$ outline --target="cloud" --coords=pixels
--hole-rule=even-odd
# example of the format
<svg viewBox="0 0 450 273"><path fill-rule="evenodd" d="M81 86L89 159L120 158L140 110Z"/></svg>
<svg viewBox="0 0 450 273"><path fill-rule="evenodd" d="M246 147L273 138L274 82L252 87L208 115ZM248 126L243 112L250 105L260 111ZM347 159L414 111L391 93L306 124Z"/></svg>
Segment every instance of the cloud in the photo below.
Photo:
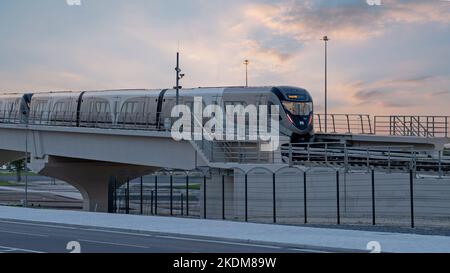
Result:
<svg viewBox="0 0 450 273"><path fill-rule="evenodd" d="M292 1L273 4L254 4L247 7L245 14L249 21L254 21L256 26L263 27L270 30L273 35L284 35L293 37L302 43L312 41L316 41L325 34L329 35L332 39L350 42L363 41L382 35L388 29L397 24L428 23L438 23L448 25L450 21L450 5L446 2L418 0L407 1L397 0L383 0L383 6L376 7L367 5L364 0L344 1L339 3L332 1L322 1ZM250 32L255 30L250 28Z"/></svg>
<svg viewBox="0 0 450 273"><path fill-rule="evenodd" d="M359 82L353 84L349 83L346 88L352 99L351 103L356 106L365 107L379 107L385 111L389 109L398 111L398 108L408 108L404 111L410 111L410 109L429 109L437 106L433 111L442 110L446 106L440 107L438 106L446 103L440 97L450 95L450 79L449 75L438 76L418 75L420 76L392 79L390 78L377 81L363 83Z"/></svg>

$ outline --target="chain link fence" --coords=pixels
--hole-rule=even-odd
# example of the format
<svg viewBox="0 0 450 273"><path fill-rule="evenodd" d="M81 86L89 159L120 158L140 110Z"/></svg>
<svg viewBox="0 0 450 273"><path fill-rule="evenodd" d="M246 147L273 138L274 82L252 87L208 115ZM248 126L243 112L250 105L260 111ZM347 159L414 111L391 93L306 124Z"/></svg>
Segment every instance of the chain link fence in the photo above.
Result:
<svg viewBox="0 0 450 273"><path fill-rule="evenodd" d="M205 174L201 172L175 172L161 173L133 180L117 188L113 195L114 201L114 212L121 213L218 219L262 223L275 223L291 225L318 224L335 225L373 225L411 227L441 228L450 227L450 177L444 176L418 175L414 171L390 173L373 170L369 171L353 170L325 167L317 167L306 169L294 167L281 169L275 172L259 167L245 172L237 169L233 172L209 172Z"/></svg>

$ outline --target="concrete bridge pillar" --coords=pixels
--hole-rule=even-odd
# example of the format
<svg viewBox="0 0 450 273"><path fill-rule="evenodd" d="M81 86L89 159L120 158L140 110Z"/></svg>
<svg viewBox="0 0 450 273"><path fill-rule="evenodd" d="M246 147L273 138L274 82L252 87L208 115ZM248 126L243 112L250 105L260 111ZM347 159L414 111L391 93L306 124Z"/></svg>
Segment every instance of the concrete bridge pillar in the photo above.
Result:
<svg viewBox="0 0 450 273"><path fill-rule="evenodd" d="M115 179L117 187L123 184L128 180L131 180L141 176L153 173L157 168L142 166L85 160L50 156L44 160L39 160L33 159L30 165L32 169L42 175L58 179L66 182L77 188L80 192L83 198L83 209L87 211L104 212L109 212L109 187L111 179Z"/></svg>

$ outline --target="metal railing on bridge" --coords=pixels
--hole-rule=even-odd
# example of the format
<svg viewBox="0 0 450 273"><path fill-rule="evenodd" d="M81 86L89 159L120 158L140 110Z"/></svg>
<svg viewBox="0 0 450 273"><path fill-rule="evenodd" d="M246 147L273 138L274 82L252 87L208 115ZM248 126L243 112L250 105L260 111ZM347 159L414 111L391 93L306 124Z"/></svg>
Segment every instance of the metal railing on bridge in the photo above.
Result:
<svg viewBox="0 0 450 273"><path fill-rule="evenodd" d="M314 121L314 128L316 133L345 134L386 135L395 136L438 137L450 137L450 116L404 116L400 115L382 116L373 116L366 114L329 114L326 116L323 114L315 114ZM118 119L113 121L112 114L103 112L87 112L79 113L75 111L32 111L27 118L19 112L0 111L0 123L11 124L45 125L52 126L67 126L71 127L76 126L91 128L122 129L162 131L170 130L166 125L171 125L173 120L165 121L167 120L156 120L155 113L126 113L119 115ZM201 121L193 121L197 124Z"/></svg>
<svg viewBox="0 0 450 273"><path fill-rule="evenodd" d="M425 151L416 150L411 146L382 146L360 147L350 147L345 144L328 142L326 143L308 143L283 145L281 152L283 158L285 162L289 162L289 166L300 165L311 167L323 166L344 168L346 170L364 170L368 171L375 169L386 172L400 172L412 170L416 173L431 174L437 175L441 177L446 174L450 174L450 156L443 155L440 151L433 155Z"/></svg>
<svg viewBox="0 0 450 273"><path fill-rule="evenodd" d="M321 114L316 114L315 117L314 127L316 132L325 133L334 133L357 134L373 134L373 129L371 116L367 114L327 114L329 115Z"/></svg>
<svg viewBox="0 0 450 273"><path fill-rule="evenodd" d="M374 133L378 134L396 136L406 136L429 137L449 137L449 126L450 116L374 116Z"/></svg>

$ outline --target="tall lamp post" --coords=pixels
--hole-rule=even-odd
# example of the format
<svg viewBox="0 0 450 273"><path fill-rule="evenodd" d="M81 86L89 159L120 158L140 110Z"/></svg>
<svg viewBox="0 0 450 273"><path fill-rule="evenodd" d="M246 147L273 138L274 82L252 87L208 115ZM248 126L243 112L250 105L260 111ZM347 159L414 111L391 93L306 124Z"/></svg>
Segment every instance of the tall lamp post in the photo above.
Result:
<svg viewBox="0 0 450 273"><path fill-rule="evenodd" d="M330 39L326 36L325 36L321 39L324 41L325 47L325 133L327 132L328 114L328 103L327 98L328 94L327 85L328 80L327 65L327 46L328 42Z"/></svg>
<svg viewBox="0 0 450 273"><path fill-rule="evenodd" d="M184 74L180 74L182 70L180 68L179 62L180 54L181 53L177 52L176 57L176 69L175 67L176 75L176 86L173 88L176 89L176 105L179 105L179 90L183 87L179 85L179 81L186 75Z"/></svg>
<svg viewBox="0 0 450 273"><path fill-rule="evenodd" d="M248 87L248 66L250 63L251 62L247 59L245 59L243 64L245 65L246 69L246 87Z"/></svg>
<svg viewBox="0 0 450 273"><path fill-rule="evenodd" d="M25 179L25 196L24 207L28 208L28 161L29 157L28 152L28 144L29 126L29 121L28 117L26 117L26 121L25 140L25 159L24 163Z"/></svg>

